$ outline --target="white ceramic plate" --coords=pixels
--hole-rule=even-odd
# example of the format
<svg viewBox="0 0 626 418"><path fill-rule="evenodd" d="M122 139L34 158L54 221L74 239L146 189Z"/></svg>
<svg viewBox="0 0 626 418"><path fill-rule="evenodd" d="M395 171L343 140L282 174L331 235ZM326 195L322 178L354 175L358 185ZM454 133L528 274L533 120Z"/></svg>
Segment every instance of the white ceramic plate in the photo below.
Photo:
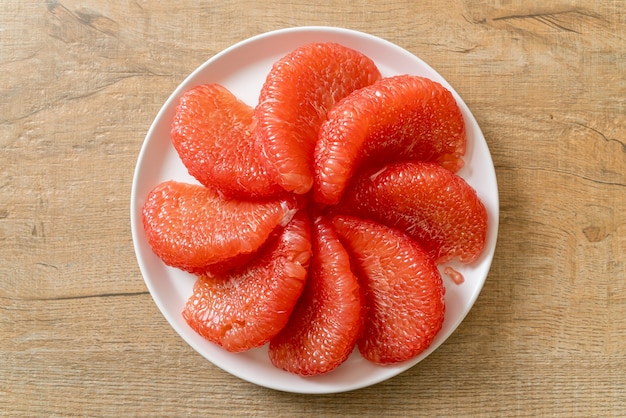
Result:
<svg viewBox="0 0 626 418"><path fill-rule="evenodd" d="M499 211L497 183L492 160L486 142L473 116L461 98L439 74L424 62L400 47L371 35L344 29L328 27L299 27L266 33L241 42L223 51L207 61L184 80L172 94L159 112L148 132L138 158L132 186L131 203L131 225L135 251L144 280L155 302L167 320L183 339L199 353L220 368L249 382L278 390L301 393L332 393L352 390L372 385L397 375L418 363L440 346L460 324L478 297L489 270L495 249ZM356 350L338 369L326 375L304 378L276 369L269 361L265 347L238 354L232 354L205 340L188 327L181 315L185 302L192 293L194 276L166 266L152 252L144 235L141 219L141 207L149 191L159 183L171 179L193 182L170 143L170 126L178 99L187 90L197 85L207 83L221 83L242 100L254 107L266 75L274 62L294 49L309 42L336 42L360 51L373 59L384 76L407 73L428 77L441 83L453 92L463 113L467 127L468 145L464 168L459 172L475 189L487 208L489 218L487 243L482 257L470 266L452 265L466 278L463 284L457 285L444 275L447 311L443 327L428 350L410 361L387 367L377 366L363 359Z"/></svg>

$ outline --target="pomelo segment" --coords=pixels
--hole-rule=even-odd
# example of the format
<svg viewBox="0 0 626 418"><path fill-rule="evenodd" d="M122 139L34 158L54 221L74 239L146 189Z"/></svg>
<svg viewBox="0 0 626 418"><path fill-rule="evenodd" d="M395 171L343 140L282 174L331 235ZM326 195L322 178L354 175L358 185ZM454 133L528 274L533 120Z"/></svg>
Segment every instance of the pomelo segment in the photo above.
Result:
<svg viewBox="0 0 626 418"><path fill-rule="evenodd" d="M259 202L233 199L225 200L215 191L200 185L183 183L175 181L167 181L158 185L149 193L142 209L142 220L147 239L153 251L166 264L193 273L204 272L209 265L227 260L240 254L251 253L257 250L267 239L277 226L286 224L297 210L298 204L295 199L289 198Z"/></svg>
<svg viewBox="0 0 626 418"><path fill-rule="evenodd" d="M181 160L192 176L205 186L215 188L226 196L243 198L254 197L267 197L276 195L284 190L271 180L264 166L260 162L252 138L251 129L253 110L250 106L240 101L226 88L217 84L208 84L194 87L183 94L179 101L173 121L171 131L172 142Z"/></svg>
<svg viewBox="0 0 626 418"><path fill-rule="evenodd" d="M255 259L248 264L223 275L204 275L199 277L194 287L194 292L188 301L183 311L183 316L187 322L198 334L232 352L239 352L263 345L276 335L285 325L304 287L311 254L311 241L309 220L304 211L300 211L276 238L263 247Z"/></svg>
<svg viewBox="0 0 626 418"><path fill-rule="evenodd" d="M314 194L316 201L326 204L337 204L348 182L361 165L374 166L396 161L409 160L434 161L455 172L464 164L462 158L466 148L466 133L462 114L451 92L438 83L424 77L401 75L382 79L376 83L355 91L341 101L328 113L326 121L321 125L318 141L315 148L314 163L315 177Z"/></svg>
<svg viewBox="0 0 626 418"><path fill-rule="evenodd" d="M270 342L269 353L271 362L278 368L303 376L318 375L332 371L345 361L353 350L357 339L361 332L364 315L364 304L363 295L356 277L351 271L349 257L339 240L332 224L325 217L317 216L313 222L313 257L304 291L298 302L286 327Z"/></svg>
<svg viewBox="0 0 626 418"><path fill-rule="evenodd" d="M378 364L392 364L411 359L429 347L442 326L444 320L445 306L444 298L445 290L442 279L436 266L423 249L407 236L398 231L373 222L352 217L336 217L333 221L340 239L354 261L355 271L365 291L367 314L363 336L358 340L358 348L364 358Z"/></svg>
<svg viewBox="0 0 626 418"><path fill-rule="evenodd" d="M274 181L280 184L285 190L300 194L308 193L313 183L313 151L318 135L319 126L336 102L355 90L373 83L380 78L380 73L373 61L362 53L335 43L311 43L296 49L275 63L268 75L260 93L259 101L254 111L255 125L254 135L264 162Z"/></svg>
<svg viewBox="0 0 626 418"><path fill-rule="evenodd" d="M338 205L332 209L334 213L349 214L370 219L405 232L422 246L436 263L444 263L456 257L463 263L469 263L477 259L485 246L487 229L487 214L486 209L473 188L462 178L436 163L422 162L400 162L385 166L381 169L364 170L356 176Z"/></svg>

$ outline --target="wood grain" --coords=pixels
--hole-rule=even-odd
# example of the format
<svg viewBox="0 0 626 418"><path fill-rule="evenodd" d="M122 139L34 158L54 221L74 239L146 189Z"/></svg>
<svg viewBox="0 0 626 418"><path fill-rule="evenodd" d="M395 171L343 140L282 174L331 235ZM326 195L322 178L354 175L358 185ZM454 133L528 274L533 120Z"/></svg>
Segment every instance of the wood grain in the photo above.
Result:
<svg viewBox="0 0 626 418"><path fill-rule="evenodd" d="M332 1L187 1L158 3L141 0L117 2L60 0L44 2L9 0L0 11L0 414L11 416L356 416L623 416L626 406L626 11L620 2L605 0L553 1L353 1L345 4ZM240 40L269 30L300 25L333 25L365 31L394 42L427 61L453 85L473 111L488 141L498 176L501 219L496 255L486 284L473 310L452 337L425 361L396 378L362 390L329 396L294 395L257 387L225 373L199 356L174 333L157 309L144 284L135 259L129 225L129 198L133 171L142 141L155 115L173 89L203 61Z"/></svg>

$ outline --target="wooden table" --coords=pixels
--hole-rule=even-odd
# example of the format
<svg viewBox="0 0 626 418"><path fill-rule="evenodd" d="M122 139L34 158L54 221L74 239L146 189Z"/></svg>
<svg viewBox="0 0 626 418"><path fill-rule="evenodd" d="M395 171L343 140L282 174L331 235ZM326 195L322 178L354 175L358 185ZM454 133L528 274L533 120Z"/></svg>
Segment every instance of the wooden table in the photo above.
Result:
<svg viewBox="0 0 626 418"><path fill-rule="evenodd" d="M626 412L626 7L620 2L606 0L501 2L456 0L449 2L291 0L251 1L110 2L65 0L44 2L9 0L0 9L0 387L0 413L10 416L356 416L623 416ZM501 209L499 240L492 268L481 294L466 320L438 350L409 371L373 387L335 395L295 395L259 387L227 374L197 354L167 324L147 291L134 255L129 222L129 200L134 166L148 127L171 91L197 66L231 44L266 31L300 25L330 25L362 30L396 43L427 61L451 83L471 108L489 144L498 177Z"/></svg>

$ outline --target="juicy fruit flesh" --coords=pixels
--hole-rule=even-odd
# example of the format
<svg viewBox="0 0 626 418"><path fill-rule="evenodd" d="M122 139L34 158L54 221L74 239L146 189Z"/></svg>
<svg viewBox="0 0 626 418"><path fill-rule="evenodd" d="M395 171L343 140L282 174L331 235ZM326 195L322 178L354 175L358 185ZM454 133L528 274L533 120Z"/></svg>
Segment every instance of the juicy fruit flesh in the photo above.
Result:
<svg viewBox="0 0 626 418"><path fill-rule="evenodd" d="M285 190L300 194L308 192L313 183L313 151L318 135L318 128L336 102L351 92L374 82L380 78L380 73L373 61L359 52L335 43L314 43L298 48L274 64L263 86L254 114L256 122L254 133L260 151L269 172L274 176L273 180L280 184Z"/></svg>
<svg viewBox="0 0 626 418"><path fill-rule="evenodd" d="M285 326L293 308L304 287L311 251L311 242L309 220L301 210L283 230L278 237L259 253L257 257L247 265L223 275L204 275L198 278L194 287L194 292L184 308L183 316L189 325L202 336L232 352L239 352L263 345L269 341Z"/></svg>
<svg viewBox="0 0 626 418"><path fill-rule="evenodd" d="M358 52L334 43L319 43L302 46L275 63L262 88L258 104L253 110L220 85L197 86L183 95L172 125L172 142L188 170L205 187L169 181L157 186L149 195L142 210L144 226L150 247L165 263L198 275L194 290L183 311L183 317L194 331L229 351L238 352L269 343L268 355L274 366L305 377L330 372L344 362L356 345L366 359L381 365L407 360L426 349L441 328L445 311L443 283L435 264L457 256L464 262L475 260L485 243L486 211L479 199L457 184L455 172L462 166L466 140L463 118L451 93L432 80L406 75L383 79L372 60ZM435 167L449 174L416 172L414 164L423 168ZM468 213L458 209L469 201L472 208ZM438 202L450 212L434 210ZM450 228L437 229L446 222Z"/></svg>
<svg viewBox="0 0 626 418"><path fill-rule="evenodd" d="M346 360L353 349L362 326L363 312L363 303L361 291L357 279L350 269L350 260L331 223L320 215L313 220L313 258L304 291L286 327L270 342L269 353L271 362L277 367L290 372L306 376L322 374L333 370Z"/></svg>
<svg viewBox="0 0 626 418"><path fill-rule="evenodd" d="M198 86L186 92L180 99L172 125L171 134L173 145L190 174L205 186L215 188L225 195L232 197L266 197L278 194L283 189L270 180L264 166L260 163L251 132L253 119L253 108L238 100L228 89L216 84Z"/></svg>
<svg viewBox="0 0 626 418"><path fill-rule="evenodd" d="M166 264L191 272L201 272L212 264L220 262L243 253L250 253L258 249L267 239L272 231L279 225L287 222L295 210L290 200L276 200L261 202L223 199L214 191L203 186L172 181L167 181L157 186L150 192L142 209L142 219L148 241L152 249Z"/></svg>
<svg viewBox="0 0 626 418"><path fill-rule="evenodd" d="M360 165L374 166L395 161L408 160L435 161L453 171L457 171L463 164L461 157L465 152L466 144L465 127L462 114L452 94L440 84L426 78L408 75L404 75L383 79L371 85L355 91L338 103L328 114L328 118L321 126L314 156L316 173L315 198L320 203L337 204L348 182Z"/></svg>
<svg viewBox="0 0 626 418"><path fill-rule="evenodd" d="M365 288L367 311L364 333L358 342L359 351L366 359L379 364L392 364L410 359L427 349L443 325L445 308L444 299L445 289L437 267L422 248L405 235L377 223L349 217L336 217L333 221L342 242L354 260L360 282Z"/></svg>
<svg viewBox="0 0 626 418"><path fill-rule="evenodd" d="M334 210L338 213L350 214L368 218L403 231L422 245L437 263L444 263L457 256L462 263L469 263L477 259L485 246L487 229L487 212L473 188L460 177L435 163L419 162L403 162L388 165L377 171L371 170L360 173L347 190L342 201Z"/></svg>

